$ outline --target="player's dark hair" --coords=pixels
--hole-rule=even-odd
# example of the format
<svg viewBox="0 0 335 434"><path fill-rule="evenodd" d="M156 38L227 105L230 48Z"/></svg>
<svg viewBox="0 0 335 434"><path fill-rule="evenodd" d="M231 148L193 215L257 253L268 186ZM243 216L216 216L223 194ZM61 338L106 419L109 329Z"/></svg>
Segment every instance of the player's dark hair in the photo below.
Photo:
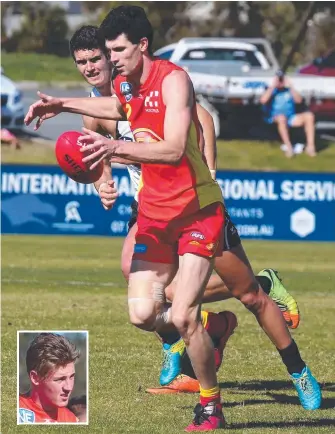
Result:
<svg viewBox="0 0 335 434"><path fill-rule="evenodd" d="M105 40L113 40L122 34L126 35L130 42L137 45L143 37L148 39L148 50L150 55L153 39L153 28L145 13L144 9L138 6L124 5L111 10L100 25L100 31Z"/></svg>
<svg viewBox="0 0 335 434"><path fill-rule="evenodd" d="M32 370L36 371L41 378L46 378L51 370L64 366L70 363L74 363L80 356L80 352L76 349L75 345L63 336L51 333L41 333L32 341L27 351L26 358L26 364L28 375Z"/></svg>
<svg viewBox="0 0 335 434"><path fill-rule="evenodd" d="M75 61L75 52L81 50L89 50L100 49L107 58L108 52L105 46L105 40L101 34L98 27L90 25L85 25L80 28L75 32L70 40L69 45L71 55Z"/></svg>

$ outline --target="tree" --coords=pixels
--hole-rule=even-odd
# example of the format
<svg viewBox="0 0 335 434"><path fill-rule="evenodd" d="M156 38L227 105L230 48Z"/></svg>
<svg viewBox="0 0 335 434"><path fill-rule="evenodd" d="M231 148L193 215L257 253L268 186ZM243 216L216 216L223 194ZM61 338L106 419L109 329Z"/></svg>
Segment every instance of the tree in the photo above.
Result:
<svg viewBox="0 0 335 434"><path fill-rule="evenodd" d="M24 17L21 29L13 34L5 46L6 51L30 52L45 53L60 55L68 55L68 43L67 38L68 28L65 11L59 7L52 6L46 2L22 2L22 12Z"/></svg>

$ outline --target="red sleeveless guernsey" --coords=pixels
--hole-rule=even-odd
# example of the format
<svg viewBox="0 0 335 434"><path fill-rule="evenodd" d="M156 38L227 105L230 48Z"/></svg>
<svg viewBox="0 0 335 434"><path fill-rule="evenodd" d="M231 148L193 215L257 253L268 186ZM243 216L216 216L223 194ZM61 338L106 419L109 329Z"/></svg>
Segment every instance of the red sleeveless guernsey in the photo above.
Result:
<svg viewBox="0 0 335 434"><path fill-rule="evenodd" d="M77 417L68 409L65 407L58 408L56 420L49 415L45 412L43 408L36 403L29 397L20 394L19 399L19 424L32 423L77 423L78 421Z"/></svg>
<svg viewBox="0 0 335 434"><path fill-rule="evenodd" d="M139 189L139 212L147 217L157 220L168 221L174 218L188 216L209 205L216 202L223 202L221 190L217 183L213 181L199 149L199 125L196 110L196 106L194 101L192 121L187 142L185 154L179 164L174 165L162 164L152 164L142 163L142 176ZM149 76L145 83L134 89L131 83L127 82L127 78L118 75L114 81L114 88L129 122L136 142L143 146L148 143L164 140L164 123L166 107L163 102L162 91L162 83L165 77L173 71L183 69L166 60L153 60Z"/></svg>

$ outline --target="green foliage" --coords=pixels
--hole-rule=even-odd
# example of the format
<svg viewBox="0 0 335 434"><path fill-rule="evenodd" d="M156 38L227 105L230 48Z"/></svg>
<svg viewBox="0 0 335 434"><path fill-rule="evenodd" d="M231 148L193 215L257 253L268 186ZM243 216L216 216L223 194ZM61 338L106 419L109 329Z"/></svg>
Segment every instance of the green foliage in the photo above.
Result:
<svg viewBox="0 0 335 434"><path fill-rule="evenodd" d="M132 1L131 5L141 6L145 11L154 29L154 50L159 48L169 43L169 36L168 34L178 20L178 13L184 10L188 2L175 1L177 2L166 1L162 2L158 1ZM129 2L125 1L108 1L106 2L102 2L102 7L100 15L100 23L110 10L121 5L129 5Z"/></svg>
<svg viewBox="0 0 335 434"><path fill-rule="evenodd" d="M23 23L21 29L15 32L12 36L6 43L4 48L8 51L25 52L45 53L68 56L68 43L67 38L68 26L66 20L66 14L63 8L51 5L46 2L22 2L22 10L24 17Z"/></svg>
<svg viewBox="0 0 335 434"><path fill-rule="evenodd" d="M275 52L281 63L285 60L296 38L307 9L311 2L284 2L240 1L212 2L212 11L201 20L192 19L190 10L204 2L189 2L178 1L174 2L146 1L135 1L130 3L143 7L147 14L154 28L154 50L188 36L212 36L265 37L271 42ZM50 53L61 55L68 55L67 38L68 29L64 10L44 2L20 2L25 17L22 29L14 34L8 41L4 37L3 46L7 51ZM335 34L333 30L335 23L335 6L330 2L317 2L317 12L310 21L306 35L292 60L293 65L300 64L321 54L334 46L335 42ZM83 3L83 9L91 16L92 24L99 24L112 8L129 3L125 1L89 1ZM3 2L2 25L4 14L12 2Z"/></svg>
<svg viewBox="0 0 335 434"><path fill-rule="evenodd" d="M39 432L36 426L16 426L16 331L41 329L58 330L89 330L89 427L83 429L53 424L41 428L41 432L49 434L86 432L90 434L179 434L192 419L192 410L198 399L197 395L188 394L153 396L145 393L145 388L157 385L161 360L161 346L155 337L130 325L127 312L126 285L120 270L120 254L123 238L68 236L4 236L2 238L2 343L1 347L2 373L2 432L6 434ZM308 412L300 406L291 382L277 352L258 325L253 315L235 300L206 305L210 311L231 310L237 314L239 325L226 347L223 365L218 374L229 432L233 434L321 434L334 432L334 361L332 355L335 350L333 333L335 293L333 283L335 279L333 243L297 242L275 242L263 241L244 241L244 246L256 271L271 266L279 270L287 286L298 301L302 317L300 327L292 332L302 355L322 385L324 402L323 409Z"/></svg>
<svg viewBox="0 0 335 434"><path fill-rule="evenodd" d="M217 143L218 162L217 163L218 169L225 170L288 171L329 172L334 172L335 150L335 140L333 143L322 140L317 141L318 145L321 150L316 158L311 158L304 154L299 155L292 159L287 159L279 148L280 142L237 140L219 140ZM52 145L43 144L35 144L31 142L27 142L22 145L22 150L13 149L7 146L3 146L2 153L2 163L31 164L56 164L54 149Z"/></svg>

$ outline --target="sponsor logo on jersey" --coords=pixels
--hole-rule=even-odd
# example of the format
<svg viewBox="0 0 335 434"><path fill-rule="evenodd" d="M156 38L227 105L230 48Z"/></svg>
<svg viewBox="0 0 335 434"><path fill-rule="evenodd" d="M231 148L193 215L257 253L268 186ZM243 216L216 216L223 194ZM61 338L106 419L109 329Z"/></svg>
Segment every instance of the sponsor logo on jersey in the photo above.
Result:
<svg viewBox="0 0 335 434"><path fill-rule="evenodd" d="M20 424L33 423L35 422L35 413L32 411L28 409L23 408L19 408L19 422Z"/></svg>
<svg viewBox="0 0 335 434"><path fill-rule="evenodd" d="M146 112L155 113L159 113L159 91L151 91L147 97L146 95L144 102L145 110Z"/></svg>
<svg viewBox="0 0 335 434"><path fill-rule="evenodd" d="M190 236L194 238L204 240L205 238L205 237L202 233L196 232L192 232Z"/></svg>
<svg viewBox="0 0 335 434"><path fill-rule="evenodd" d="M127 82L122 82L120 85L120 91L122 95L124 95L125 98L128 103L132 98L132 87L131 83Z"/></svg>

